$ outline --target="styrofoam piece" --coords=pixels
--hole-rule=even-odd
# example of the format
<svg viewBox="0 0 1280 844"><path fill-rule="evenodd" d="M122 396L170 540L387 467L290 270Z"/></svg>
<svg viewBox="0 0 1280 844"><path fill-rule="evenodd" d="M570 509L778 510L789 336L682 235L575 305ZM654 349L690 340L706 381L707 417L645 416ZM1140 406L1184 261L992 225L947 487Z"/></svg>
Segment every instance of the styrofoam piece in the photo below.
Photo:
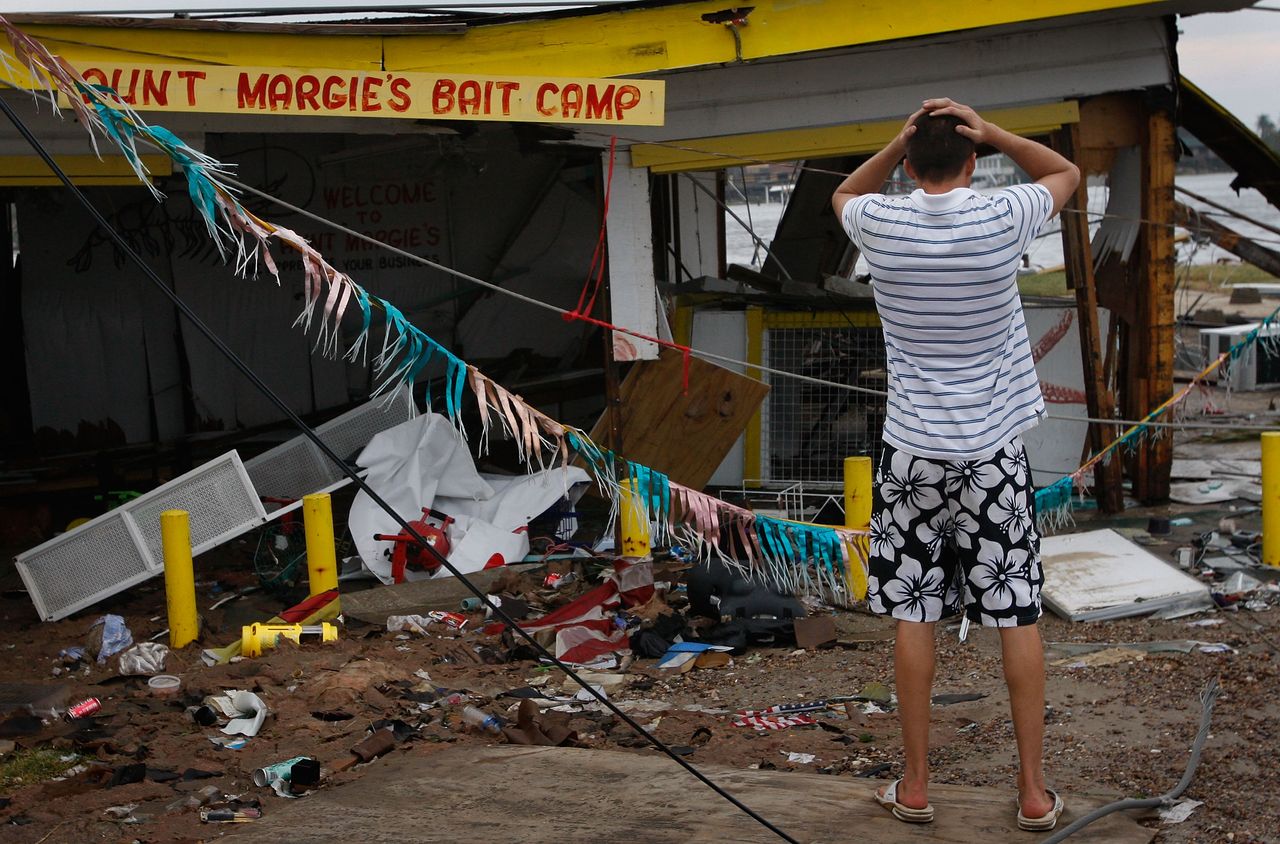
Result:
<svg viewBox="0 0 1280 844"><path fill-rule="evenodd" d="M1042 599L1046 607L1071 621L1097 621L1149 614L1167 607L1202 600L1206 607L1213 605L1208 587L1110 529L1102 529L1089 532L1048 537L1041 539L1041 561L1045 577Z"/></svg>

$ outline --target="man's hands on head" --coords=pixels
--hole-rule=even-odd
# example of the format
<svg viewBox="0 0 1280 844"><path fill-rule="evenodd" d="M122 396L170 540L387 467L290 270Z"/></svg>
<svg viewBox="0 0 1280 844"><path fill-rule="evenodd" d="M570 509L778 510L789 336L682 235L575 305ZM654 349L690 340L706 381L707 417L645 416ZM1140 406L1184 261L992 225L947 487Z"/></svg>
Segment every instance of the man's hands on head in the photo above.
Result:
<svg viewBox="0 0 1280 844"><path fill-rule="evenodd" d="M1053 201L1052 213L1057 214L1074 193L1080 180L1080 170L1067 159L1043 144L1018 136L982 119L973 108L946 98L934 98L923 101L923 110L932 115L953 115L962 122L955 130L978 145L989 145L1007 155L1037 183L1045 187L1051 194Z"/></svg>
<svg viewBox="0 0 1280 844"><path fill-rule="evenodd" d="M1047 188L1053 199L1053 213L1057 213L1074 193L1079 182L1080 172L1070 161L1042 144L1017 136L981 118L973 108L946 98L932 98L924 101L921 108L908 117L903 127L890 143L846 178L832 196L832 205L837 217L841 216L847 202L861 195L878 192L905 154L907 140L915 131L915 121L923 115L953 115L962 122L955 130L978 145L988 145L1006 154L1037 183Z"/></svg>
<svg viewBox="0 0 1280 844"><path fill-rule="evenodd" d="M961 125L957 126L956 131L976 144L992 144L992 131L995 127L981 118L973 108L956 102L948 98L925 99L922 109L917 114L928 113L931 117L949 115L961 120Z"/></svg>

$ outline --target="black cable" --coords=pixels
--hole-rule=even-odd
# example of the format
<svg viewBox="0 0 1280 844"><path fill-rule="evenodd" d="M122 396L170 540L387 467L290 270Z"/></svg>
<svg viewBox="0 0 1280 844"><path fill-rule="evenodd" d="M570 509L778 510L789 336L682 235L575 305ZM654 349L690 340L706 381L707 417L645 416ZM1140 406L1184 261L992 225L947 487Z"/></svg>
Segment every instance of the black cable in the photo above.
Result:
<svg viewBox="0 0 1280 844"><path fill-rule="evenodd" d="M490 602L485 592L477 587L461 573L383 499L336 453L215 333L199 317L142 259L70 179L6 101L0 96L0 108L23 137L61 182L67 187L118 247L202 334L329 459L362 491L412 538L523 639L641 736L722 797L783 840L794 844L798 842L730 794L673 751L574 672L539 643L499 606Z"/></svg>
<svg viewBox="0 0 1280 844"><path fill-rule="evenodd" d="M1187 766L1181 778L1172 790L1158 797L1142 799L1123 799L1100 807L1085 815L1041 842L1041 844L1057 844L1100 818L1117 811L1135 809L1150 809L1170 806L1188 787L1198 766L1201 753L1209 731L1212 713L1220 688L1217 678L1212 678L1201 692L1202 711L1200 725L1191 749Z"/></svg>

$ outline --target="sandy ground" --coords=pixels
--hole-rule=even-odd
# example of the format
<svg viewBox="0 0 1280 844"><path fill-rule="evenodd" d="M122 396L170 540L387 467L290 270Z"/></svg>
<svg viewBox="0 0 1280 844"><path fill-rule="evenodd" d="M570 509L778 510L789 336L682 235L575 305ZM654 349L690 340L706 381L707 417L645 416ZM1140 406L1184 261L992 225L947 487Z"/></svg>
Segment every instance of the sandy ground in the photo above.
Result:
<svg viewBox="0 0 1280 844"><path fill-rule="evenodd" d="M262 765L305 754L325 761L343 758L374 721L390 717L425 726L393 753L424 757L451 743L489 740L463 731L456 707L419 707L405 691L426 688L414 671L428 671L433 687L463 690L489 713L506 714L512 702L497 695L530 684L573 692L561 678L530 660L490 666L455 660L459 642L437 637L402 639L372 627L348 628L336 645L281 648L267 657L215 668L204 668L193 648L171 655L166 671L183 676L185 699L152 698L141 680L119 678L106 668L53 677L59 649L83 640L86 627L104 610L123 614L138 639L164 628L162 583L155 580L91 611L55 624L40 624L11 570L0 584L0 684L66 682L69 700L99 696L103 707L91 730L74 735L63 721L12 738L20 744L60 747L113 769L142 761L149 770L147 781L107 788L83 778L1 788L0 842L195 841L216 839L225 828L202 824L195 808L173 809L174 800L212 785L221 793L259 799L266 814L283 799L250 783L250 773ZM1046 716L1046 758L1050 782L1066 792L1148 797L1168 790L1182 774L1200 715L1199 690L1214 676L1223 684L1203 760L1186 796L1204 802L1185 822L1166 826L1148 817L1159 842L1280 842L1280 774L1274 761L1280 711L1280 609L1223 611L1166 621L1139 619L1078 625L1047 615L1041 625L1050 655ZM763 733L732 726L732 710L860 693L870 682L892 685L892 626L865 613L841 611L835 621L846 646L812 653L786 648L752 650L726 667L670 676L641 659L610 692L663 740L690 749L689 761L888 779L900 773L900 733L893 713L837 712L822 719L829 729L802 727ZM961 644L953 626L939 629L936 694L981 694L981 700L934 706L932 766L938 782L1014 789L1015 758L996 633L977 629ZM187 720L183 707L209 693L232 688L255 689L274 713L260 735L239 750L220 749L208 740L218 732ZM1168 560L1176 547L1228 516L1243 530L1260 530L1259 513L1236 502L1197 508L1176 505L1134 510L1109 520L1078 512L1076 529L1144 527L1150 515L1191 515L1195 521L1150 549ZM1226 642L1233 653L1159 653L1102 667L1071 668L1053 643L1118 643L1185 639ZM610 713L583 711L565 716L585 746L653 753ZM272 615L281 605L260 594L207 613L206 645L233 639L242 623ZM228 589L251 582L244 549L234 547L200 561L199 579ZM1179 442L1179 455L1258 457L1256 435L1219 441ZM1228 403L1231 413L1272 417L1269 394L1239 394ZM156 783L157 772L211 772L209 779ZM109 807L134 804L133 824L103 814ZM368 766L336 775L336 784L363 776ZM1188 622L1211 617L1223 622L1216 627L1191 627ZM813 754L813 762L788 762L791 753ZM485 637L473 632L462 644L480 644ZM0 733L22 726L3 723Z"/></svg>

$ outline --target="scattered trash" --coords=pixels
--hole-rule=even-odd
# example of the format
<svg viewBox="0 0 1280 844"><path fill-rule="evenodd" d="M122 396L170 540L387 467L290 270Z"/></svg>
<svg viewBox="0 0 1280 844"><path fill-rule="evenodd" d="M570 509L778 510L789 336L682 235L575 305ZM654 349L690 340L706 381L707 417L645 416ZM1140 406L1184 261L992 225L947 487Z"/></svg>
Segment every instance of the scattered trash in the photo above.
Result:
<svg viewBox="0 0 1280 844"><path fill-rule="evenodd" d="M240 823L256 821L262 817L261 809L251 808L237 810L227 809L202 809L200 813L201 821L207 823Z"/></svg>
<svg viewBox="0 0 1280 844"><path fill-rule="evenodd" d="M462 709L462 720L468 727L478 732L486 732L494 734L502 733L502 726L500 721L497 717L484 712L473 706L468 705Z"/></svg>
<svg viewBox="0 0 1280 844"><path fill-rule="evenodd" d="M1225 622L1220 618L1206 618L1190 622L1186 622L1187 626L1202 627L1209 627L1220 626Z"/></svg>
<svg viewBox="0 0 1280 844"><path fill-rule="evenodd" d="M700 656L708 652L723 652L727 655L731 648L727 646L714 645L698 642L680 642L672 645L656 665L659 669L684 673L692 669Z"/></svg>
<svg viewBox="0 0 1280 844"><path fill-rule="evenodd" d="M814 754L780 751L786 755L788 763L809 764L815 761L816 757Z"/></svg>
<svg viewBox="0 0 1280 844"><path fill-rule="evenodd" d="M948 705L979 700L989 696L984 693L943 693L945 694L934 695L931 700L933 705Z"/></svg>
<svg viewBox="0 0 1280 844"><path fill-rule="evenodd" d="M807 715L781 716L753 716L741 716L732 722L734 727L751 727L758 731L772 731L785 729L795 726L806 726L815 724L815 719Z"/></svg>
<svg viewBox="0 0 1280 844"><path fill-rule="evenodd" d="M85 646L89 652L97 652L96 662L102 666L112 656L133 645L133 637L123 618L118 615L109 614L101 617L91 626Z"/></svg>
<svg viewBox="0 0 1280 844"><path fill-rule="evenodd" d="M1197 808L1203 805L1203 801L1188 799L1183 799L1172 805L1159 810L1158 814L1161 821L1166 825L1180 823L1186 821Z"/></svg>
<svg viewBox="0 0 1280 844"><path fill-rule="evenodd" d="M821 648L833 646L837 640L834 618L828 614L797 619L794 622L794 633L797 645L806 650L816 650Z"/></svg>
<svg viewBox="0 0 1280 844"><path fill-rule="evenodd" d="M119 674L126 676L146 676L158 674L163 671L166 659L169 653L169 647L163 644L154 642L143 642L135 645L121 653L119 663Z"/></svg>
<svg viewBox="0 0 1280 844"><path fill-rule="evenodd" d="M240 734L251 738L258 734L269 711L265 703L254 693L241 690L230 690L220 695L207 697L204 703L231 720L222 728L222 732L228 735Z"/></svg>
<svg viewBox="0 0 1280 844"><path fill-rule="evenodd" d="M289 781L293 766L297 763L310 758L303 756L293 758L257 769L251 775L252 782L259 787L269 786L278 780Z"/></svg>
<svg viewBox="0 0 1280 844"><path fill-rule="evenodd" d="M337 642L338 636L336 626L327 622L312 625L279 623L256 623L242 627L241 646L241 655L247 658L256 658L261 656L264 650L276 648L281 637L300 645L304 636L323 643Z"/></svg>
<svg viewBox="0 0 1280 844"><path fill-rule="evenodd" d="M1125 647L1108 647L1103 649L1090 652L1082 656L1071 656L1056 660L1052 664L1056 666L1064 666L1070 669L1101 667L1127 662L1142 661L1146 656L1145 652Z"/></svg>
<svg viewBox="0 0 1280 844"><path fill-rule="evenodd" d="M164 675L162 674L151 677L148 682L148 687L154 696L161 697L175 697L179 692L181 688L181 679L174 675Z"/></svg>
<svg viewBox="0 0 1280 844"><path fill-rule="evenodd" d="M85 718L97 713L101 708L101 701L97 698L88 698L69 707L66 713L66 719L71 720Z"/></svg>
<svg viewBox="0 0 1280 844"><path fill-rule="evenodd" d="M1200 643L1197 648L1199 652L1208 654L1223 653L1236 653L1235 648L1225 643L1217 642L1219 643Z"/></svg>
<svg viewBox="0 0 1280 844"><path fill-rule="evenodd" d="M248 739L244 737L214 736L205 736L210 742L224 749L233 750L238 750L247 745Z"/></svg>
<svg viewBox="0 0 1280 844"><path fill-rule="evenodd" d="M893 696L891 691L887 685L878 681L872 681L865 684L860 692L855 696L854 700L868 701L879 704L887 704L891 702Z"/></svg>

